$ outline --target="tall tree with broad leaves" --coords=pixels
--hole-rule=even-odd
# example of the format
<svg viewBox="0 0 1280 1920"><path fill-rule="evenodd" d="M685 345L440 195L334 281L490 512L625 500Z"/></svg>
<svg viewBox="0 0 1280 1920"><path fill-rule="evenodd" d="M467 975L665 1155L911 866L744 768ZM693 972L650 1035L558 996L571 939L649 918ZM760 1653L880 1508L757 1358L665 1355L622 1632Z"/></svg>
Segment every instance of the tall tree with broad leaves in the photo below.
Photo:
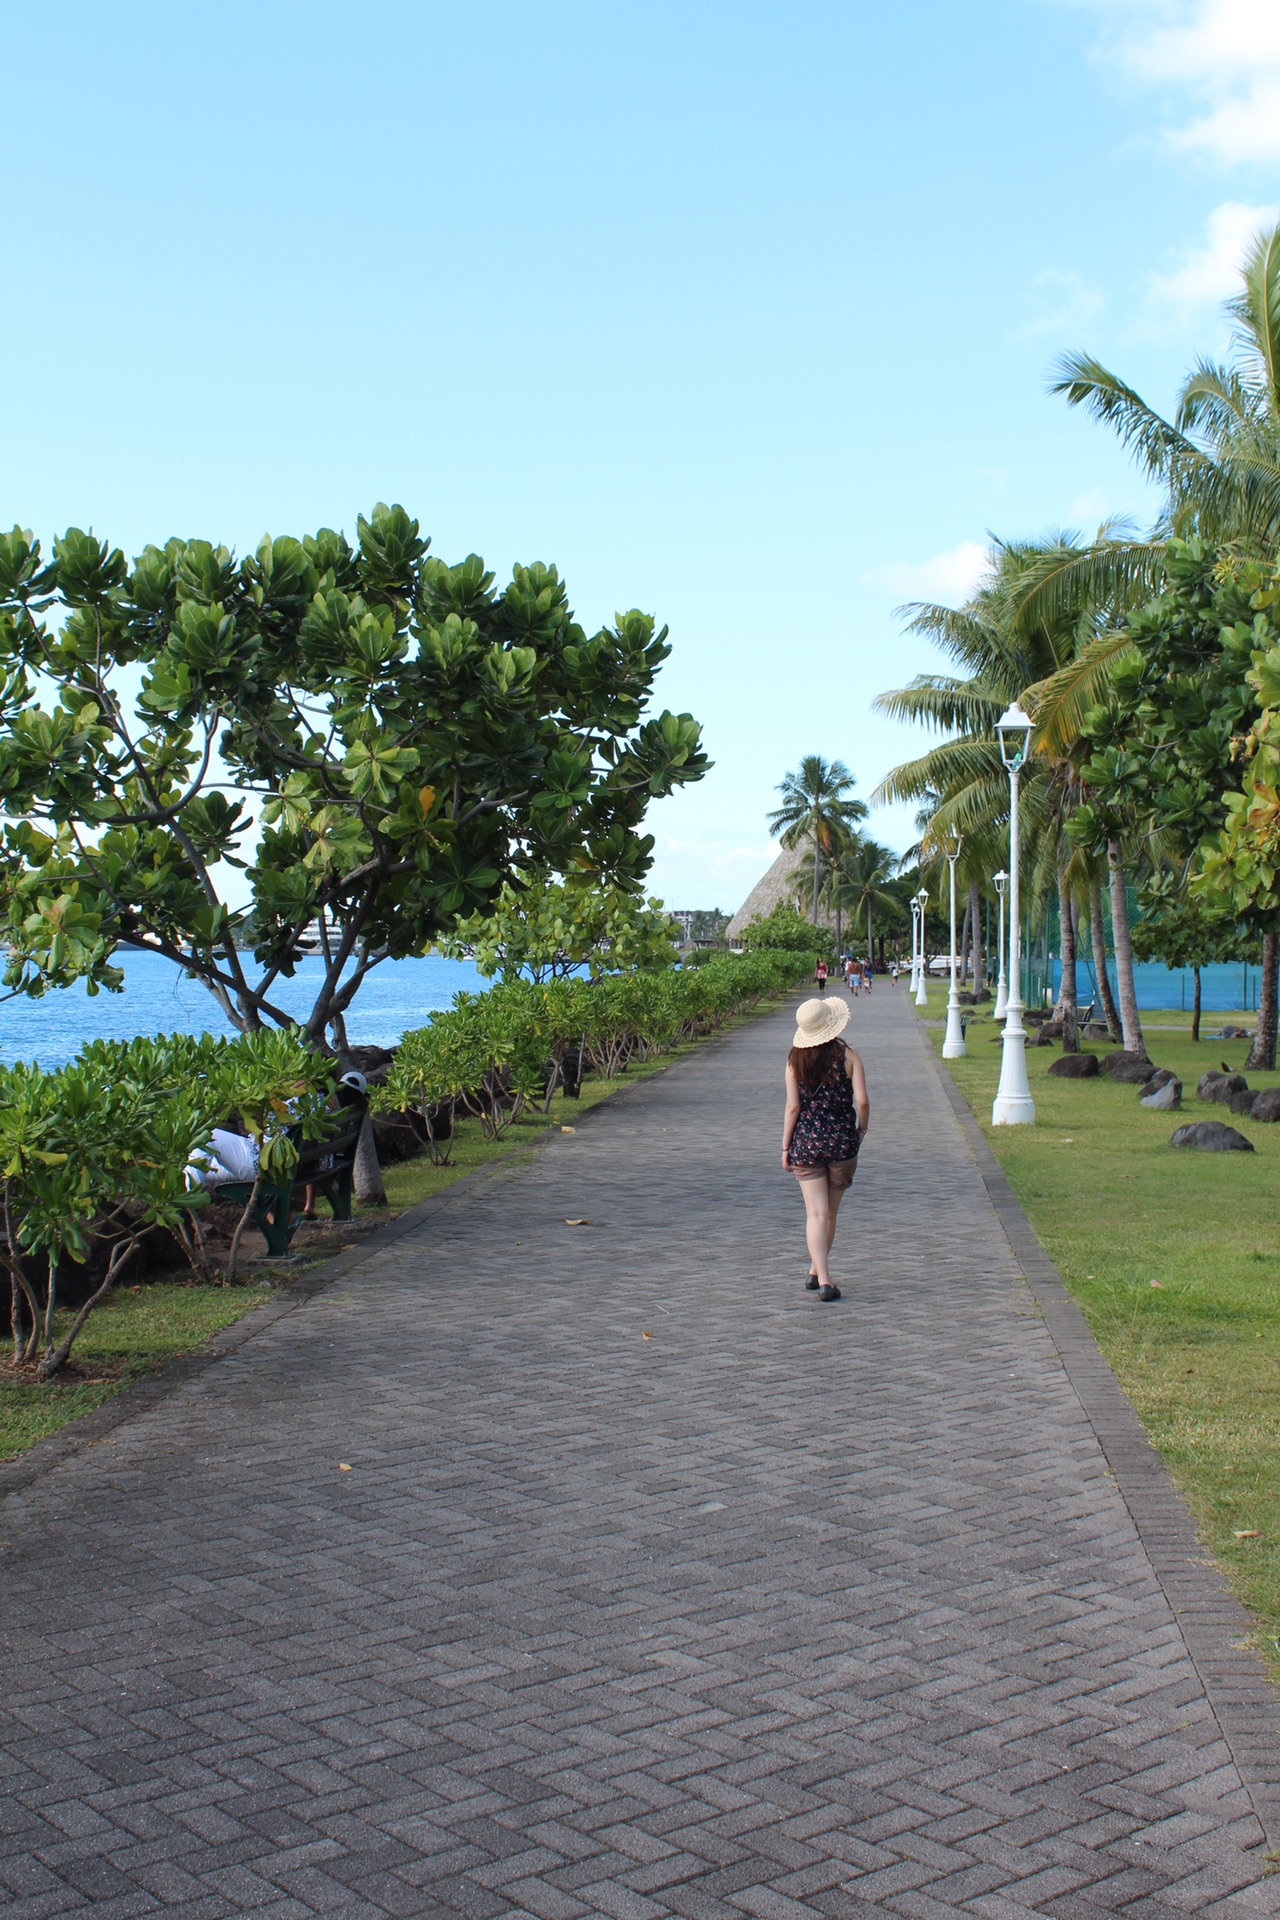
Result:
<svg viewBox="0 0 1280 1920"><path fill-rule="evenodd" d="M709 765L691 716L645 713L668 637L647 614L630 611L590 637L575 620L555 567L519 565L503 589L475 554L453 566L431 556L417 521L396 505L360 518L358 544L327 528L307 538L267 538L244 560L205 540L171 540L128 563L120 551L75 528L56 540L50 560L21 528L0 537L0 800L6 820L0 901L10 991L36 994L79 978L91 992L121 986L120 951L149 949L202 981L238 1030L299 1026L311 1046L345 1045L343 1018L369 971L386 959L419 953L461 915L490 908L505 884L548 869L640 895L654 841L640 830L649 801L703 775ZM276 985L296 972L309 928L320 924L323 970L309 1010L296 1022L280 1003Z"/></svg>
<svg viewBox="0 0 1280 1920"><path fill-rule="evenodd" d="M842 837L868 816L866 803L851 796L856 780L841 759L829 761L814 753L803 758L797 771L787 773L777 788L783 798L782 805L768 816L769 831L789 850L809 839L813 842L811 919L817 925L823 865L831 860Z"/></svg>

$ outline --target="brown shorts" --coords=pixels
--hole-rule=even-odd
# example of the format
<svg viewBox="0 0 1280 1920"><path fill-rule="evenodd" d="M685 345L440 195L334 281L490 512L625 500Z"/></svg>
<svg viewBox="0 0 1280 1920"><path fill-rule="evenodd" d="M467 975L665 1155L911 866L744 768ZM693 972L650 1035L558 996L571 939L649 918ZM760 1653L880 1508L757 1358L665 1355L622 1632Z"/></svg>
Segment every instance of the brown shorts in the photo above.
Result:
<svg viewBox="0 0 1280 1920"><path fill-rule="evenodd" d="M825 1177L832 1188L841 1192L849 1187L856 1172L857 1158L856 1154L849 1159L832 1162L822 1162L809 1166L793 1166L791 1170L800 1181Z"/></svg>

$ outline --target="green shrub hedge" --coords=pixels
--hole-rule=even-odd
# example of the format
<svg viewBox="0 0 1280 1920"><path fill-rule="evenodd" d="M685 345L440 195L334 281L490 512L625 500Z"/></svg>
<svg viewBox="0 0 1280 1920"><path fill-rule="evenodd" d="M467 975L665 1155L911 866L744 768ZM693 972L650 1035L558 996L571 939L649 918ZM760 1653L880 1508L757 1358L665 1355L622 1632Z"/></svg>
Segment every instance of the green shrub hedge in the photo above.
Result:
<svg viewBox="0 0 1280 1920"><path fill-rule="evenodd" d="M497 1138L528 1102L548 1105L558 1085L573 1094L584 1071L612 1078L631 1063L648 1061L688 1039L706 1035L766 997L793 985L813 971L814 954L772 949L739 956L723 955L691 968L638 971L591 980L574 978L538 984L522 981L500 984L484 994L459 993L450 1009L435 1015L427 1026L404 1033L378 1104L384 1110L416 1113L422 1119L434 1158L448 1160L452 1115L459 1110L478 1116L487 1137Z"/></svg>

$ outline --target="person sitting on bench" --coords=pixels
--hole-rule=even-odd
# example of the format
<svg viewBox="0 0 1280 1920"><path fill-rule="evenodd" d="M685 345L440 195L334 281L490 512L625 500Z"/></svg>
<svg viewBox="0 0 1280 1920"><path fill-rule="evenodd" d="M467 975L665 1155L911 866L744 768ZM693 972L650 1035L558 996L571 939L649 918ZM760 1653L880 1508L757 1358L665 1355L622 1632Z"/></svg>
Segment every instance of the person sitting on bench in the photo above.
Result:
<svg viewBox="0 0 1280 1920"><path fill-rule="evenodd" d="M361 1115L368 1110L367 1079L362 1073L352 1070L342 1075L329 1102L330 1107L336 1110L350 1109L354 1120L356 1112ZM309 1183L305 1189L302 1219L310 1222L317 1219L316 1206L317 1186ZM335 1156L327 1153L320 1161L318 1170L323 1174L332 1170Z"/></svg>
<svg viewBox="0 0 1280 1920"><path fill-rule="evenodd" d="M256 1140L228 1128L215 1128L207 1148L195 1148L188 1163L187 1172L191 1182L211 1187L232 1182L254 1182L258 1171L259 1148Z"/></svg>

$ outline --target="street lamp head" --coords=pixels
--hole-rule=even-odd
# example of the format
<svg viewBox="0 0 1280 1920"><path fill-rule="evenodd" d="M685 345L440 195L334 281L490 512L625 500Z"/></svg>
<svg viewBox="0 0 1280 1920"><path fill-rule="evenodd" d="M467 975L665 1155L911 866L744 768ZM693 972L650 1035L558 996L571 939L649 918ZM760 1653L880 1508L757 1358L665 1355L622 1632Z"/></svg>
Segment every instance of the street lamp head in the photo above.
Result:
<svg viewBox="0 0 1280 1920"><path fill-rule="evenodd" d="M1003 896L1008 882L1009 876L1007 872L1002 869L993 876L993 882L997 891L998 895Z"/></svg>
<svg viewBox="0 0 1280 1920"><path fill-rule="evenodd" d="M1003 764L1012 772L1019 771L1024 763L1034 722L1015 700L997 722L996 727Z"/></svg>
<svg viewBox="0 0 1280 1920"><path fill-rule="evenodd" d="M916 904L923 910L927 904L929 899L928 889L922 888L915 897Z"/></svg>

